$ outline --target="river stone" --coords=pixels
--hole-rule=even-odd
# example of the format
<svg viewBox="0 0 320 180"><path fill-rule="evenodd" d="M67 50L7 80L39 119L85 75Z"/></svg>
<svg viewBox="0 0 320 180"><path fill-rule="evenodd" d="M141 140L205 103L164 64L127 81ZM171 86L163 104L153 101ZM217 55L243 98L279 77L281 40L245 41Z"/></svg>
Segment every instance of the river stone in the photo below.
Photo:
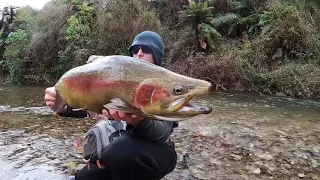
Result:
<svg viewBox="0 0 320 180"><path fill-rule="evenodd" d="M260 174L261 172L260 168L258 167L259 168L252 166L247 166L247 168L246 166L247 170L253 174Z"/></svg>
<svg viewBox="0 0 320 180"><path fill-rule="evenodd" d="M303 178L307 176L303 173L299 173L298 176L298 177Z"/></svg>

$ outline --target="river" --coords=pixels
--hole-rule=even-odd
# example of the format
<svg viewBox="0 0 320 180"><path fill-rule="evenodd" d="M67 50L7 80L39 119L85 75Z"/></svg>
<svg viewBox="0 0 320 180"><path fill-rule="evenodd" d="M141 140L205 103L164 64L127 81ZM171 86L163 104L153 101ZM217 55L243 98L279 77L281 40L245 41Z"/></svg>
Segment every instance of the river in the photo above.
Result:
<svg viewBox="0 0 320 180"><path fill-rule="evenodd" d="M198 103L209 104L213 105L213 113L206 115L200 115L189 120L181 122L172 135L178 154L178 162L174 171L166 176L163 180L224 179L309 179L320 180L320 102L283 97L266 96L251 94L223 93L214 93L209 96L204 96L196 100ZM95 121L83 118L79 119L54 116L50 110L45 106L43 98L45 87L39 86L0 86L0 169L0 179L31 180L64 180L68 174L77 168L69 168L75 164L82 165L81 155L75 148L75 139L80 136L93 125Z"/></svg>

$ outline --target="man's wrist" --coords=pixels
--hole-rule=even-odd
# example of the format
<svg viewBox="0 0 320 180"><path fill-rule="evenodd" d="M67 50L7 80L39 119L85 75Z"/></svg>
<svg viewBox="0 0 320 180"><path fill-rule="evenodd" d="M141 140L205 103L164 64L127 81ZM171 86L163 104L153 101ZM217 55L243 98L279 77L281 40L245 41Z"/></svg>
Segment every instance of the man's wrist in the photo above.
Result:
<svg viewBox="0 0 320 180"><path fill-rule="evenodd" d="M139 117L134 119L131 121L131 124L135 127L137 127L144 119L145 118Z"/></svg>

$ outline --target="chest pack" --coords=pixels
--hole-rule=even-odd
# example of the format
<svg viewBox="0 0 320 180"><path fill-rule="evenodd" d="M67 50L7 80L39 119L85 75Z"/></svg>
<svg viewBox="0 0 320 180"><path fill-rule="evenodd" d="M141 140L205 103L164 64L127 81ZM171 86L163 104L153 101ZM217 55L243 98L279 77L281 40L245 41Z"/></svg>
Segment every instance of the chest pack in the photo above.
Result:
<svg viewBox="0 0 320 180"><path fill-rule="evenodd" d="M81 142L83 159L88 162L96 162L96 161L101 159L102 157L103 152L107 147L113 140L115 138L119 136L124 132L126 127L126 123L124 122L113 121L107 120L102 120L99 122L87 131L84 135Z"/></svg>

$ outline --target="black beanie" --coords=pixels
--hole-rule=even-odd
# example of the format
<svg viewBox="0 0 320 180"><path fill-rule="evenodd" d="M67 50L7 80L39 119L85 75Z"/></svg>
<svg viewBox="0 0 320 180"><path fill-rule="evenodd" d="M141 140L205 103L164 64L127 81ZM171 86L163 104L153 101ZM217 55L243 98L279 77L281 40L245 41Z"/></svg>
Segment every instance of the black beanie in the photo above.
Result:
<svg viewBox="0 0 320 180"><path fill-rule="evenodd" d="M142 45L146 46L150 49L152 50L156 65L161 66L164 55L164 45L162 37L156 33L151 31L146 31L139 33L134 39L130 47L129 48L129 52L132 57L134 55L131 53L131 49L133 46L137 46Z"/></svg>

